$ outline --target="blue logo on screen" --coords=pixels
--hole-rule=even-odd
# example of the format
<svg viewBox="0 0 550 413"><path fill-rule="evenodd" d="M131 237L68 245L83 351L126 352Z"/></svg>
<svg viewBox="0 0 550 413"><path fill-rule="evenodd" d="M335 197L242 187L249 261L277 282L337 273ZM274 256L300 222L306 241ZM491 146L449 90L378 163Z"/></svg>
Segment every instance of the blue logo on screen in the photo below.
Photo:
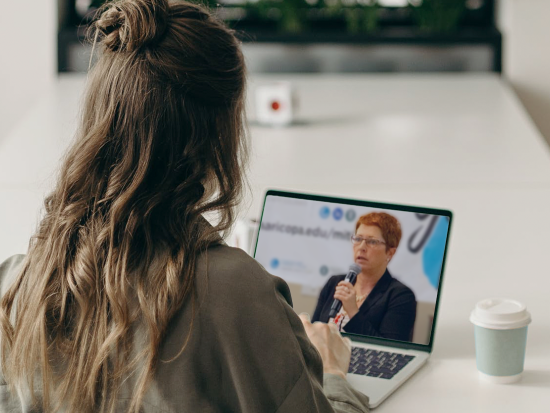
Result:
<svg viewBox="0 0 550 413"><path fill-rule="evenodd" d="M280 263L278 259L277 258L273 258L270 263L271 267L271 268L276 269L278 268Z"/></svg>
<svg viewBox="0 0 550 413"><path fill-rule="evenodd" d="M334 208L333 215L334 219L339 221L340 220L342 219L343 215L343 210L340 208L336 208L335 210Z"/></svg>
<svg viewBox="0 0 550 413"><path fill-rule="evenodd" d="M424 249L423 254L423 269L430 283L434 288L438 288L446 241L449 223L448 217L440 217L429 240Z"/></svg>
<svg viewBox="0 0 550 413"><path fill-rule="evenodd" d="M328 218L330 215L330 210L327 206L323 206L320 210L319 213L321 218L324 219Z"/></svg>

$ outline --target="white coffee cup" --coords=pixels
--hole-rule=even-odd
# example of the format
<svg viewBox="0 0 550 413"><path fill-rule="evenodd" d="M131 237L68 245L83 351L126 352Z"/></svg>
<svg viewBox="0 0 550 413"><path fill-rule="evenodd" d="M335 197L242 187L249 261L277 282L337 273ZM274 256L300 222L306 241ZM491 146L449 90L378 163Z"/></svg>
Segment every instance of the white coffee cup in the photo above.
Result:
<svg viewBox="0 0 550 413"><path fill-rule="evenodd" d="M502 298L491 298L478 302L469 319L475 326L476 364L481 378L490 382L504 384L516 382L520 379L523 371L527 336L527 327L531 320L531 316L522 303L514 300Z"/></svg>

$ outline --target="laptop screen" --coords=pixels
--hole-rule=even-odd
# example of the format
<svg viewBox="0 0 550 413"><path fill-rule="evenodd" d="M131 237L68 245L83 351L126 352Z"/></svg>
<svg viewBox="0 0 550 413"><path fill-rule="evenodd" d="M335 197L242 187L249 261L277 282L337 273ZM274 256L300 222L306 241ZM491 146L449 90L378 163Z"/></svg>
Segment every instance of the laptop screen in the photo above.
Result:
<svg viewBox="0 0 550 413"><path fill-rule="evenodd" d="M341 332L355 335L425 345L431 345L447 242L452 215L450 211L292 193L277 191L267 191L255 249L255 258L271 273L284 279L290 286L295 311L309 313L313 321L335 323ZM335 297L339 297L342 304L335 303Z"/></svg>

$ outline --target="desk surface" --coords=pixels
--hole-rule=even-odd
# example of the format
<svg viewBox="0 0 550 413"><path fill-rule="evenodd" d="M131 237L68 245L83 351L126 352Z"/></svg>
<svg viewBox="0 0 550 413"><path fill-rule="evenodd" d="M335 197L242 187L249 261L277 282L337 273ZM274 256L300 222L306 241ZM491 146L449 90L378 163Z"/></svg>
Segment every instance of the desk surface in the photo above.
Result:
<svg viewBox="0 0 550 413"><path fill-rule="evenodd" d="M458 76L356 76L296 76L288 78L295 84L301 108L297 125L284 129L252 127L252 138L255 156L252 167L254 183L266 183L326 191L344 185L354 189L359 186L398 186L479 187L485 185L530 185L550 182L550 159L544 142L509 87L497 77L492 75ZM253 80L250 97L255 84L266 82L269 78ZM275 159L279 167L278 174L272 174Z"/></svg>
<svg viewBox="0 0 550 413"><path fill-rule="evenodd" d="M249 108L253 108L253 86L276 79L290 79L296 87L301 105L298 124L287 128L269 128L251 124L252 155L249 176L252 191L242 215L257 217L264 192L268 187L452 209L455 214L433 355L426 365L375 411L382 413L399 411L454 412L509 412L541 410L550 403L550 314L547 303L550 292L550 276L547 250L550 246L550 154L542 138L505 82L493 75L407 75L302 76L257 77L251 80ZM3 257L24 251L37 220L43 195L51 186L57 164L75 129L78 103L85 79L80 76L62 76L56 86L0 144L0 250ZM508 296L525 302L534 319L529 329L525 374L522 382L512 385L492 385L479 382L475 365L473 328L467 319L477 300L490 296Z"/></svg>

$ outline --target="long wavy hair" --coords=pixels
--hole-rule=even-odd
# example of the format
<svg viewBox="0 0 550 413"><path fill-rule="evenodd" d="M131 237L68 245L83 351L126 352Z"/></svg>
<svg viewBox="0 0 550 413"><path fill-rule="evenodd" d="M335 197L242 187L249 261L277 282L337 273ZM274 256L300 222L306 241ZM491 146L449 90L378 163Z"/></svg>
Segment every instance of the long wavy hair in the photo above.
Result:
<svg viewBox="0 0 550 413"><path fill-rule="evenodd" d="M218 234L230 229L243 188L247 151L244 115L245 69L240 44L232 32L200 5L162 0L124 0L106 4L99 12L91 33L99 58L89 75L79 131L64 160L56 186L45 202L45 214L31 240L20 274L0 302L1 363L4 376L15 394L31 393L34 403L45 411L97 412L114 411L122 382L131 375L138 377L129 411L138 411L159 359L159 350L170 320L186 300L194 301L194 274L197 257L211 245L222 242ZM144 326L148 345L137 355L133 352L133 328L137 325ZM202 215L212 215L214 224L208 225ZM41 386L41 400L33 394Z"/></svg>

